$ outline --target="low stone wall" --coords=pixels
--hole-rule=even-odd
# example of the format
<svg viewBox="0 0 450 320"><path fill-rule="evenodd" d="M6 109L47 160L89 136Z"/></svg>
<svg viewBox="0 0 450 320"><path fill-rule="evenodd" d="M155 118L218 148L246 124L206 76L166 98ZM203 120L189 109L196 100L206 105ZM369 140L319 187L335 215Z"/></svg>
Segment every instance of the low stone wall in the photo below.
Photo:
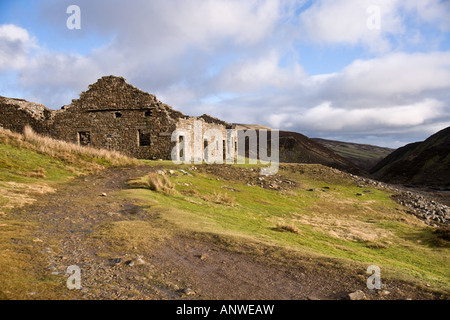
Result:
<svg viewBox="0 0 450 320"><path fill-rule="evenodd" d="M6 129L17 132L22 133L25 126L29 126L33 128L34 131L44 134L48 134L49 129L48 124L50 123L53 116L53 111L39 104L28 102L24 100L0 97L0 125Z"/></svg>

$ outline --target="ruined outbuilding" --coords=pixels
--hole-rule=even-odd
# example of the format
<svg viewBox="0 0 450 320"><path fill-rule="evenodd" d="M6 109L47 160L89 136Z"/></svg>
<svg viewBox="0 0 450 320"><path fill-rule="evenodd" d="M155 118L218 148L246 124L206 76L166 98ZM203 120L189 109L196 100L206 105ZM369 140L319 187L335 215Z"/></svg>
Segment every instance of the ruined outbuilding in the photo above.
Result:
<svg viewBox="0 0 450 320"><path fill-rule="evenodd" d="M172 133L177 129L182 129L192 134L190 141L194 145L194 126L203 133L209 129L219 130L226 137L226 130L233 128L230 124L215 118L205 115L198 117L187 116L180 112L161 102L153 95L143 91L127 83L123 77L106 76L89 86L88 90L81 93L79 99L72 100L72 104L64 106L59 110L51 110L42 105L23 100L0 97L0 125L7 129L18 132L23 132L24 127L28 125L37 133L77 144L118 151L126 155L142 159L171 159L171 153L176 142L171 141ZM209 144L213 143L215 150L221 154L225 154L227 148L236 148L235 144L227 146L226 141L203 141L195 144L203 149Z"/></svg>

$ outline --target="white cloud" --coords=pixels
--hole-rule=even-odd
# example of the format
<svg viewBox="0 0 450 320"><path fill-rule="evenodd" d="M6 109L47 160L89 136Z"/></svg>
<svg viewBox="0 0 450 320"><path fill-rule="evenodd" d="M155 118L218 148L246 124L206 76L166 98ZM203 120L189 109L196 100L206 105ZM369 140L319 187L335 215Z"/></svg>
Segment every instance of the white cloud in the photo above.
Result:
<svg viewBox="0 0 450 320"><path fill-rule="evenodd" d="M308 110L298 118L298 124L302 126L311 126L318 130L334 131L345 130L354 130L363 132L379 128L394 127L407 127L421 125L427 121L439 118L443 112L441 102L431 99L426 100L410 105L396 105L377 108L361 109L354 109L350 110L333 107L331 103L324 103Z"/></svg>
<svg viewBox="0 0 450 320"><path fill-rule="evenodd" d="M148 91L172 97L176 88L183 88L183 93L166 102L178 102L181 97L202 98L198 95L205 93L204 76L213 61L223 53L240 55L265 42L271 37L280 18L290 0L252 0L248 1L228 0L173 0L145 1L137 0L128 2L112 0L107 3L82 0L77 3L82 9L82 27L79 35L89 35L88 30L110 37L111 41L93 50L87 55L66 54L41 50L21 71L20 77L22 85L27 86L34 92L45 91L50 86L57 85L68 88L66 96L79 88L82 82L85 86L101 76L111 74L124 76L130 82ZM44 19L61 27L60 13L65 11L65 2L44 1L42 12ZM249 76L253 71L253 79L245 79L251 90L263 71L248 67ZM46 95L40 101L54 107L71 101L60 101L63 95L56 98L50 98ZM269 85L276 81L281 85L286 82L282 73L275 70L266 70L276 77ZM273 60L266 63L272 63L274 69L278 61ZM43 79L37 81L39 73ZM189 88L185 87L185 83L189 83Z"/></svg>
<svg viewBox="0 0 450 320"><path fill-rule="evenodd" d="M175 2L178 8L175 12L173 9L173 3L166 5L169 12L165 17L178 29L186 35L187 39L206 47L210 46L211 42L219 41L225 38L233 39L237 44L250 45L266 37L271 32L279 17L280 7L280 2L277 0L269 0L261 1L257 0L243 1L225 1L221 0L207 1L203 1L187 0L189 1Z"/></svg>
<svg viewBox="0 0 450 320"><path fill-rule="evenodd" d="M267 38L273 31L283 12L286 0L250 0L246 1L232 0L131 0L127 2L121 0L95 1L81 0L76 2L82 9L82 28L88 28L93 31L108 35L115 34L115 38L110 49L125 51L133 57L156 60L178 57L194 46L198 50L210 52L225 45L251 46ZM66 4L52 1L44 1L44 16L54 20L55 24L61 22L52 17L57 17Z"/></svg>
<svg viewBox="0 0 450 320"><path fill-rule="evenodd" d="M19 69L25 66L29 52L36 45L34 39L29 34L27 30L11 24L0 25L0 70L8 70Z"/></svg>
<svg viewBox="0 0 450 320"><path fill-rule="evenodd" d="M362 44L377 52L386 52L389 48L389 42L386 38L386 35L400 33L404 31L404 27L401 20L397 14L397 0L321 0L313 2L312 6L301 13L299 18L302 29L306 34L307 38L314 42L325 43L342 43L352 45ZM368 21L372 18L374 13L367 9L372 6L378 7L380 11L380 28L371 29L367 25Z"/></svg>
<svg viewBox="0 0 450 320"><path fill-rule="evenodd" d="M444 31L450 31L450 2L446 0L422 0L418 1L404 1L402 5L409 13L416 17L422 22L423 22L437 26Z"/></svg>
<svg viewBox="0 0 450 320"><path fill-rule="evenodd" d="M231 65L221 72L220 76L217 83L221 90L236 92L245 92L257 90L269 87L274 88L278 88L289 89L299 85L307 77L300 64L295 63L287 67L280 67L280 58L277 52L271 51L257 58L247 59L243 61L239 61Z"/></svg>
<svg viewBox="0 0 450 320"><path fill-rule="evenodd" d="M425 37L421 34L417 25L425 23L432 25L446 32L450 31L450 2L446 0L428 0L412 1L390 0L319 0L312 3L311 7L301 13L299 19L302 30L310 41L329 44L363 45L378 53L388 52L391 48L389 37L400 37L403 42L417 43L417 41L426 41ZM374 13L367 9L372 6L379 8L380 18L380 29L371 29L367 27L367 23ZM406 19L411 19L408 23Z"/></svg>
<svg viewBox="0 0 450 320"><path fill-rule="evenodd" d="M99 78L104 75L91 58L80 55L72 54L64 54L42 51L34 57L28 60L26 65L20 71L20 85L27 89L29 95L28 99L32 101L43 102L49 107L57 108L65 104L69 104L71 100L77 98L79 94L87 88L86 83L93 83Z"/></svg>
<svg viewBox="0 0 450 320"><path fill-rule="evenodd" d="M367 102L366 106L370 107L388 101L399 101L404 103L406 100L415 99L429 95L433 96L439 91L448 91L450 87L450 52L434 52L430 53L415 53L411 54L401 53L390 54L379 58L367 60L357 60L342 70L342 72L331 77L324 84L322 94L342 106L353 107L357 105L364 108L363 102Z"/></svg>

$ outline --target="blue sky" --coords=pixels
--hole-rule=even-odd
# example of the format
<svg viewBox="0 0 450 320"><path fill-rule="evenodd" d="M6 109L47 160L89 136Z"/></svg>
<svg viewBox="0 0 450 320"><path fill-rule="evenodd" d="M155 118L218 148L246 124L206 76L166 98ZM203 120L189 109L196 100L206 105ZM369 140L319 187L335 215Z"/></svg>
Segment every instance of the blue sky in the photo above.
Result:
<svg viewBox="0 0 450 320"><path fill-rule="evenodd" d="M127 0L51 0L33 1L0 1L0 95L27 99L55 109L69 103L101 76L112 74L125 77L128 82L145 91L155 94L160 100L189 115L210 114L230 122L265 124L275 128L300 132L311 137L321 137L393 147L424 139L433 133L450 125L450 1L446 0L319 0L315 1L291 0ZM77 4L81 10L81 30L69 30L66 25L68 5Z"/></svg>

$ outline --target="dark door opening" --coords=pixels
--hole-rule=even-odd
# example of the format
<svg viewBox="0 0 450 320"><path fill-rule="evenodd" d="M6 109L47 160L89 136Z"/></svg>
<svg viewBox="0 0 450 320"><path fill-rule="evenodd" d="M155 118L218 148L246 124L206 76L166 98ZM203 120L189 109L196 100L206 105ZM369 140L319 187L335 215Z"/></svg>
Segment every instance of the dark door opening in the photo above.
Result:
<svg viewBox="0 0 450 320"><path fill-rule="evenodd" d="M151 145L150 132L147 132L143 130L138 130L138 143L140 147L146 146L150 146Z"/></svg>

